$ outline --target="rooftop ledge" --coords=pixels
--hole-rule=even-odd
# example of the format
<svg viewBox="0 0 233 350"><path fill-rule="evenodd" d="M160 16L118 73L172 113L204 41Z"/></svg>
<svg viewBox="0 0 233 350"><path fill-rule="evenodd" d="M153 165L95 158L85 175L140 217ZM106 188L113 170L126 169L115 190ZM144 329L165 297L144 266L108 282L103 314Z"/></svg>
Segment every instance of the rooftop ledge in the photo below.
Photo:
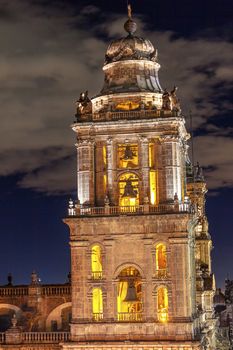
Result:
<svg viewBox="0 0 233 350"><path fill-rule="evenodd" d="M74 123L90 122L113 121L122 120L126 119L129 120L146 119L165 118L169 118L173 117L184 118L177 110L166 110L152 109L150 110L141 110L119 111L110 111L85 114L80 115L76 114L76 120Z"/></svg>
<svg viewBox="0 0 233 350"><path fill-rule="evenodd" d="M191 213L195 212L194 207L189 203L174 203L153 205L147 204L135 206L111 206L107 204L103 207L85 207L78 204L74 204L74 203L71 199L69 202L68 217L79 217L102 216L110 216L133 215L145 215L168 214Z"/></svg>

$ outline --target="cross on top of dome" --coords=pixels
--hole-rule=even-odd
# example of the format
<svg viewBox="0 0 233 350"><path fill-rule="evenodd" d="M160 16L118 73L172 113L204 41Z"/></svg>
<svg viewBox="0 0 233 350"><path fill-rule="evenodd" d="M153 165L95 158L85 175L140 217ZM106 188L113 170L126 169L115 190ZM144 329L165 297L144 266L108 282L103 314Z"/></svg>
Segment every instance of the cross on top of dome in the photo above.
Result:
<svg viewBox="0 0 233 350"><path fill-rule="evenodd" d="M131 36L136 32L137 28L137 24L132 19L132 9L130 4L128 4L128 19L126 22L125 21L124 28L129 35Z"/></svg>

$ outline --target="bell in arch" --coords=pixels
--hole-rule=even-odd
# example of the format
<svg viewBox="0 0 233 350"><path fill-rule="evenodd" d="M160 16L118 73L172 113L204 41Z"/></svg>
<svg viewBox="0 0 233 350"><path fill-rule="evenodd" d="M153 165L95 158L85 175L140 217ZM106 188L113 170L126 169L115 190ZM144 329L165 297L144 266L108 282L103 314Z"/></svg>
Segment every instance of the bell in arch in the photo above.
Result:
<svg viewBox="0 0 233 350"><path fill-rule="evenodd" d="M125 299L122 301L130 303L134 303L139 301L136 290L134 280L130 279L129 278L127 292Z"/></svg>
<svg viewBox="0 0 233 350"><path fill-rule="evenodd" d="M122 196L123 197L137 198L137 192L134 188L130 179L127 179L126 182L124 189L124 192Z"/></svg>
<svg viewBox="0 0 233 350"><path fill-rule="evenodd" d="M126 160L132 160L136 155L136 153L134 153L130 146L131 145L126 145L124 152L124 156L122 158L122 160L128 161Z"/></svg>

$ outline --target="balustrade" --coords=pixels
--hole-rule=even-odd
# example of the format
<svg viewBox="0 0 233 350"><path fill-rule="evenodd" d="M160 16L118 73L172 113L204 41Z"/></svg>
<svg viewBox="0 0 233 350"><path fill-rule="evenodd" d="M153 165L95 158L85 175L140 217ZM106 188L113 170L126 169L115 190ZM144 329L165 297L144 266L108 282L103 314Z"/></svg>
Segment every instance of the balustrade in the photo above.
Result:
<svg viewBox="0 0 233 350"><path fill-rule="evenodd" d="M122 313L118 313L117 317L118 321L127 322L138 322L142 321L142 313L140 312L134 312L128 313L120 312Z"/></svg>
<svg viewBox="0 0 233 350"><path fill-rule="evenodd" d="M166 113L163 112L165 111L154 109L140 109L142 110L120 111L113 111L99 112L91 114L87 114L83 115L80 117L78 117L77 121L97 121L116 120L129 119L127 120L140 119L147 119L160 118L181 117L178 113L177 111L166 111Z"/></svg>
<svg viewBox="0 0 233 350"><path fill-rule="evenodd" d="M102 271L98 271L96 272L92 272L92 279L95 280L101 280L103 276L102 275Z"/></svg>
<svg viewBox="0 0 233 350"><path fill-rule="evenodd" d="M12 297L14 296L18 297L20 296L24 296L28 295L28 287L17 287L11 286L13 287L0 287L0 297Z"/></svg>
<svg viewBox="0 0 233 350"><path fill-rule="evenodd" d="M103 313L93 313L92 317L93 321L98 322L103 320Z"/></svg>
<svg viewBox="0 0 233 350"><path fill-rule="evenodd" d="M23 338L23 343L56 343L68 341L70 340L70 333L68 332L24 332L23 334L22 332Z"/></svg>
<svg viewBox="0 0 233 350"><path fill-rule="evenodd" d="M65 285L67 286L43 286L42 289L42 295L50 296L51 295L70 295L71 293L71 286L69 285Z"/></svg>
<svg viewBox="0 0 233 350"><path fill-rule="evenodd" d="M180 203L176 204L170 203L169 204L149 205L127 206L110 206L108 205L104 207L77 207L69 208L68 215L71 216L98 216L115 215L146 214L155 214L178 213L189 213L193 211L193 209L189 203Z"/></svg>
<svg viewBox="0 0 233 350"><path fill-rule="evenodd" d="M160 269L156 271L155 274L155 278L160 279L166 279L168 278L168 274L167 269Z"/></svg>

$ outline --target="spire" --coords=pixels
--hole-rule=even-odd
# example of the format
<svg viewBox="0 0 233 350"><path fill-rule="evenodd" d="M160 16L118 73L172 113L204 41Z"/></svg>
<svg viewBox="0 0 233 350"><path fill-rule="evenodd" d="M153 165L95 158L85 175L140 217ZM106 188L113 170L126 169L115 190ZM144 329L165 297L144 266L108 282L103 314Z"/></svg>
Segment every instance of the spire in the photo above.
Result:
<svg viewBox="0 0 233 350"><path fill-rule="evenodd" d="M132 11L131 4L128 3L127 7L128 9L128 19L132 20Z"/></svg>
<svg viewBox="0 0 233 350"><path fill-rule="evenodd" d="M128 16L128 20L126 21L124 25L124 29L125 29L127 33L128 31L129 36L133 36L133 35L136 31L137 30L137 26L136 21L135 23L132 19L132 9L131 4L128 3L127 6Z"/></svg>

